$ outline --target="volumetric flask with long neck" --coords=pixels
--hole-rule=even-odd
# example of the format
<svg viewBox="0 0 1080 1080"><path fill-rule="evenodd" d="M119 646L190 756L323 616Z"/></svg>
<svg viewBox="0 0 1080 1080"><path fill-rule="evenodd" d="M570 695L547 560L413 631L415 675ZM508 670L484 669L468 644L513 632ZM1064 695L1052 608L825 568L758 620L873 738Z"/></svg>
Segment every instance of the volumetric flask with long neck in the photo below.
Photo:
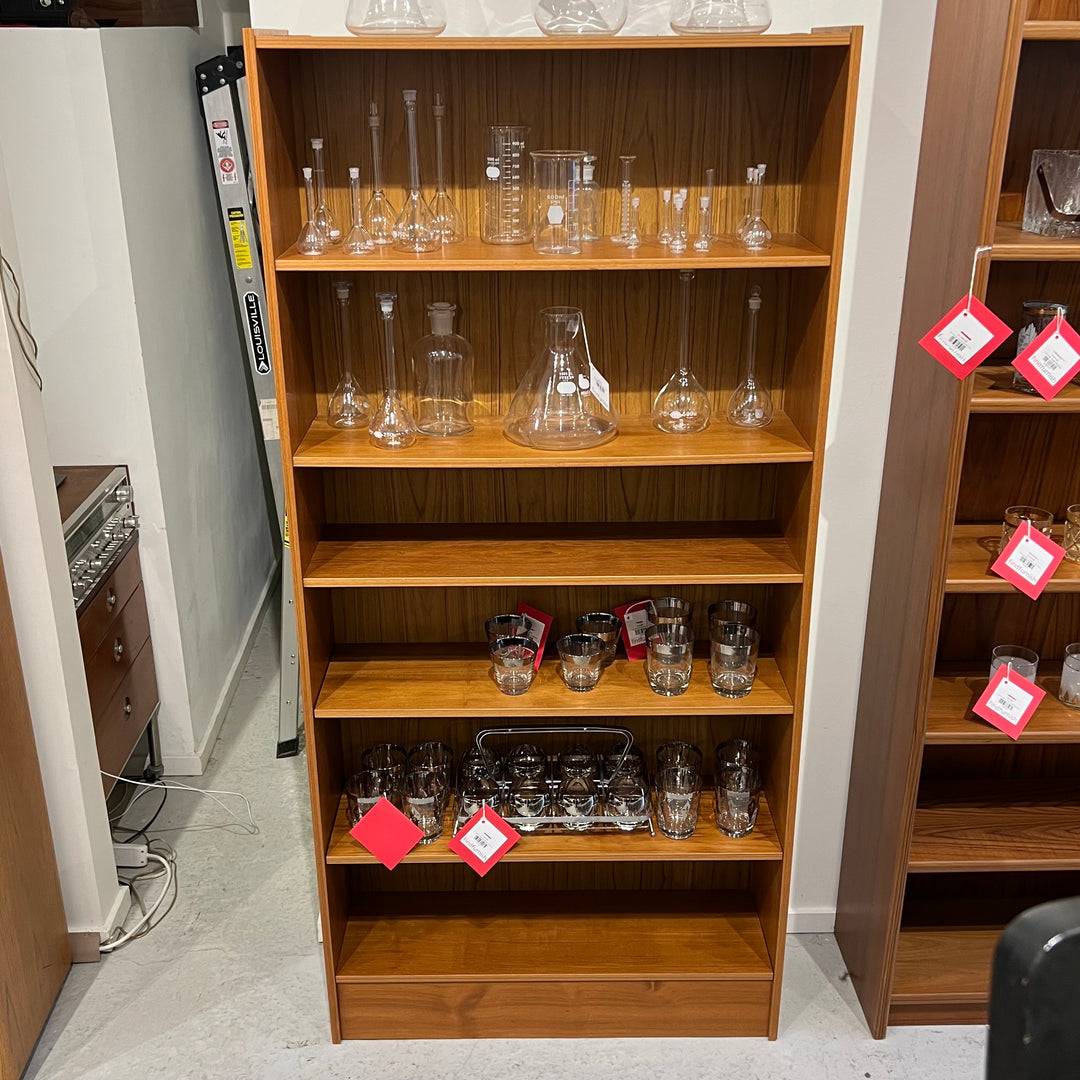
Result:
<svg viewBox="0 0 1080 1080"><path fill-rule="evenodd" d="M532 187L526 143L530 128L519 125L499 125L490 128L490 143L485 173L482 224L482 241L492 244L527 244L532 239Z"/></svg>

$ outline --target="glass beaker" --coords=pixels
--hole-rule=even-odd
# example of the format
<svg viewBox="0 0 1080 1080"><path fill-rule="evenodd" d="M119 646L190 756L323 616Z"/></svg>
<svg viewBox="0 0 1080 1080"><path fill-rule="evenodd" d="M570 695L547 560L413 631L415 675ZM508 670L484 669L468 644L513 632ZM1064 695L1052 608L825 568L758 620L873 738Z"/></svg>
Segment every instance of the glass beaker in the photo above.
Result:
<svg viewBox="0 0 1080 1080"><path fill-rule="evenodd" d="M413 445L417 437L417 429L412 417L399 394L397 388L393 322L397 295L393 293L377 293L376 297L383 326L384 338L385 384L379 405L372 416L369 428L369 440L377 447L390 450L404 449Z"/></svg>
<svg viewBox="0 0 1080 1080"><path fill-rule="evenodd" d="M484 197L481 234L483 242L491 244L527 244L532 239L532 185L526 180L526 141L530 128L520 125L497 125L489 128L490 142L485 172Z"/></svg>
<svg viewBox="0 0 1080 1080"><path fill-rule="evenodd" d="M417 104L417 90L403 90L403 101L406 115L409 155L409 191L404 205L395 223L393 234L393 245L396 250L415 252L429 252L437 250L443 241L436 229L434 216L423 196L420 179L416 110Z"/></svg>
<svg viewBox="0 0 1080 1080"><path fill-rule="evenodd" d="M542 32L548 35L614 35L624 26L628 12L628 0L538 0L534 8L535 19Z"/></svg>
<svg viewBox="0 0 1080 1080"><path fill-rule="evenodd" d="M338 310L340 360L343 374L328 403L327 421L331 426L350 429L367 427L371 412L370 402L355 379L352 369L352 346L350 317L351 287L347 281L336 281L334 287Z"/></svg>
<svg viewBox="0 0 1080 1080"><path fill-rule="evenodd" d="M698 33L761 33L771 25L771 16L767 0L673 0L670 19L671 28L677 33L689 34Z"/></svg>
<svg viewBox="0 0 1080 1080"><path fill-rule="evenodd" d="M413 350L413 362L416 385L416 420L419 431L430 436L453 436L465 434L472 430L473 380L474 357L470 343L453 329L456 305L437 301L427 306L432 333L418 340Z"/></svg>
<svg viewBox="0 0 1080 1080"><path fill-rule="evenodd" d="M504 419L504 432L508 438L524 446L554 450L584 449L600 445L616 435L618 416L591 391L595 373L591 362L582 310L570 307L551 307L539 312L544 331L544 343L517 389Z"/></svg>
<svg viewBox="0 0 1080 1080"><path fill-rule="evenodd" d="M707 393L689 368L690 338L690 292L696 274L692 271L681 271L680 276L682 283L682 310L678 368L657 395L652 410L653 424L662 431L673 434L684 434L702 431L708 426L711 416L711 406Z"/></svg>
<svg viewBox="0 0 1080 1080"><path fill-rule="evenodd" d="M754 286L748 301L747 364L746 375L729 399L728 418L733 425L754 428L766 427L774 416L774 408L770 392L756 382L757 328L758 316L762 304L760 287Z"/></svg>
<svg viewBox="0 0 1080 1080"><path fill-rule="evenodd" d="M421 35L438 35L446 28L446 12L443 0L350 0L346 16L346 28L356 35L367 34L395 33Z"/></svg>
<svg viewBox="0 0 1080 1080"><path fill-rule="evenodd" d="M533 151L534 220L533 239L534 249L541 254L579 254L581 250L580 205L585 153L576 151Z"/></svg>

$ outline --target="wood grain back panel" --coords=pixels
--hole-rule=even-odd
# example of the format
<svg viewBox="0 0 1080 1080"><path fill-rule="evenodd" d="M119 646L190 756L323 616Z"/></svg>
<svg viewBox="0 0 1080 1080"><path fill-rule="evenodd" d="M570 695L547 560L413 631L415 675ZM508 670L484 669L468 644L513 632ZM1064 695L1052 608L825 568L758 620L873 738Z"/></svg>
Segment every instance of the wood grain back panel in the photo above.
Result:
<svg viewBox="0 0 1080 1080"><path fill-rule="evenodd" d="M1080 0L1028 0L1027 19L1032 20L1048 21L1059 20L1080 20Z"/></svg>
<svg viewBox="0 0 1080 1080"><path fill-rule="evenodd" d="M986 304L1015 331L1019 329L1022 319L1022 306L1027 300L1069 304L1072 319L1080 318L1080 263L1055 261L1033 262L993 261L986 296ZM1008 338L995 352L994 357L1002 364L1010 363L1016 354L1017 336Z"/></svg>
<svg viewBox="0 0 1080 1080"><path fill-rule="evenodd" d="M1045 660L1062 660L1066 644L1080 639L1080 594L1072 593L1045 594L1037 604L1017 592L976 595L950 594L945 599L938 649L939 664L975 662L989 664L992 648L1002 644L1019 644L1034 650Z"/></svg>

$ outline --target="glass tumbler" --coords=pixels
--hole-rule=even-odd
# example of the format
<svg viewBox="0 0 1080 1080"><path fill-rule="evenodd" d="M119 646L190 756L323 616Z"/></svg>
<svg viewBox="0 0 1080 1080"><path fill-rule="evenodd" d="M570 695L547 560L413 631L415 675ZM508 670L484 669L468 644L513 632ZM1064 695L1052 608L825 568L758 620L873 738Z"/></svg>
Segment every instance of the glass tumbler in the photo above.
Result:
<svg viewBox="0 0 1080 1080"><path fill-rule="evenodd" d="M499 786L495 779L489 776L477 776L465 781L462 786L460 801L460 807L461 815L466 822L470 819L485 805L497 811L500 809L501 799Z"/></svg>
<svg viewBox="0 0 1080 1080"><path fill-rule="evenodd" d="M659 772L666 768L676 767L688 769L699 774L702 768L703 753L697 746L687 742L675 740L663 743L656 750L657 770Z"/></svg>
<svg viewBox="0 0 1080 1080"><path fill-rule="evenodd" d="M507 756L507 770L509 777L512 781L528 779L533 780L543 780L547 767L547 756L541 747L531 744L518 744Z"/></svg>
<svg viewBox="0 0 1080 1080"><path fill-rule="evenodd" d="M756 607L752 603L735 600L723 600L709 606L708 613L710 629L716 624L729 623L738 623L751 627L756 627L758 612Z"/></svg>
<svg viewBox="0 0 1080 1080"><path fill-rule="evenodd" d="M1066 646L1059 693L1059 699L1061 703L1072 708L1080 709L1080 643L1073 643Z"/></svg>
<svg viewBox="0 0 1080 1080"><path fill-rule="evenodd" d="M580 778L595 780L598 774L598 764L596 755L583 746L577 745L572 745L563 750L559 756L559 775L562 780Z"/></svg>
<svg viewBox="0 0 1080 1080"><path fill-rule="evenodd" d="M481 233L483 242L490 244L526 244L532 239L532 184L526 173L527 166L526 143L530 128L520 125L497 125L489 128L489 147L485 171Z"/></svg>
<svg viewBox="0 0 1080 1080"><path fill-rule="evenodd" d="M652 602L651 612L653 623L658 626L684 625L688 627L692 625L693 611L693 603L676 597L662 597Z"/></svg>
<svg viewBox="0 0 1080 1080"><path fill-rule="evenodd" d="M434 770L416 769L406 774L404 794L405 811L412 822L422 830L421 844L428 844L436 840L442 835L443 823L445 784Z"/></svg>
<svg viewBox="0 0 1080 1080"><path fill-rule="evenodd" d="M499 639L489 644L489 650L492 661L494 679L499 690L505 694L515 696L526 693L530 687L534 676L534 663L537 647L530 638L514 636Z"/></svg>
<svg viewBox="0 0 1080 1080"><path fill-rule="evenodd" d="M624 751L622 747L608 751L604 756L603 763L605 775L611 779L617 773L625 773L644 778L646 774L645 759L640 747L635 745Z"/></svg>
<svg viewBox="0 0 1080 1080"><path fill-rule="evenodd" d="M654 791L658 826L662 833L670 839L681 840L690 838L695 831L699 814L701 793L701 774L685 767L673 766L659 770Z"/></svg>
<svg viewBox="0 0 1080 1080"><path fill-rule="evenodd" d="M472 745L462 755L460 767L460 775L462 787L469 781L484 777L495 779L500 769L500 760L488 750Z"/></svg>
<svg viewBox="0 0 1080 1080"><path fill-rule="evenodd" d="M376 744L364 751L361 757L362 768L371 770L388 769L400 780L404 778L407 756L405 749L399 745L387 743Z"/></svg>
<svg viewBox="0 0 1080 1080"><path fill-rule="evenodd" d="M1013 506L1006 509L1004 519L1001 539L998 550L999 556L1011 540L1017 528L1025 522L1030 521L1032 530L1041 532L1047 536L1051 536L1054 519L1053 513L1038 507L1028 506Z"/></svg>
<svg viewBox="0 0 1080 1080"><path fill-rule="evenodd" d="M533 167L534 215L533 224L533 245L537 253L558 255L581 254L580 209L585 151L532 151L531 156Z"/></svg>
<svg viewBox="0 0 1080 1080"><path fill-rule="evenodd" d="M662 696L679 696L688 689L692 673L694 640L692 631L685 625L651 626L646 635L646 656L645 660L647 679L652 690Z"/></svg>
<svg viewBox="0 0 1080 1080"><path fill-rule="evenodd" d="M761 786L760 773L756 767L746 764L727 764L719 770L715 778L716 809L715 813L717 829L727 837L740 838L749 835L755 826L758 815Z"/></svg>
<svg viewBox="0 0 1080 1080"><path fill-rule="evenodd" d="M368 811L373 808L382 796L382 785L377 776L370 769L355 774L346 781L345 790L347 805L347 815L350 827L355 826Z"/></svg>
<svg viewBox="0 0 1080 1080"><path fill-rule="evenodd" d="M556 801L561 814L561 823L564 828L574 831L584 831L590 827L591 822L575 820L596 815L599 799L596 783L591 779L585 777L573 776L561 781Z"/></svg>
<svg viewBox="0 0 1080 1080"><path fill-rule="evenodd" d="M485 630L490 644L502 638L530 638L529 630L531 623L527 616L519 614L503 614L488 619L485 624Z"/></svg>
<svg viewBox="0 0 1080 1080"><path fill-rule="evenodd" d="M1042 331L1058 318L1059 311L1063 319L1068 317L1069 305L1045 301L1027 301L1022 304L1022 317L1017 337L1016 356L1020 356ZM1019 371L1013 369L1012 390L1033 394L1038 392Z"/></svg>
<svg viewBox="0 0 1080 1080"><path fill-rule="evenodd" d="M760 749L750 741L743 739L732 739L719 744L716 748L716 768L717 772L729 765L747 766L760 771Z"/></svg>
<svg viewBox="0 0 1080 1080"><path fill-rule="evenodd" d="M567 687L574 692L587 692L595 688L599 680L605 649L601 638L593 634L570 634L561 638L557 645L560 657L561 674Z"/></svg>
<svg viewBox="0 0 1080 1080"><path fill-rule="evenodd" d="M621 620L611 613L594 612L577 617L576 626L579 633L594 635L600 638L604 645L604 653L601 666L606 668L613 662L622 625Z"/></svg>
<svg viewBox="0 0 1080 1080"><path fill-rule="evenodd" d="M990 670L991 679L1002 665L1011 665L1011 670L1029 680L1034 681L1037 675L1039 657L1037 653L1032 650L1016 645L1003 645L995 647L992 651L992 660Z"/></svg>
<svg viewBox="0 0 1080 1080"><path fill-rule="evenodd" d="M1080 504L1075 504L1067 508L1066 515L1064 546L1066 550L1065 558L1075 562L1080 562Z"/></svg>
<svg viewBox="0 0 1080 1080"><path fill-rule="evenodd" d="M751 692L756 675L760 635L754 628L738 623L719 623L710 628L710 677L714 690L722 696L729 698L744 698Z"/></svg>
<svg viewBox="0 0 1080 1080"><path fill-rule="evenodd" d="M516 824L515 828L524 833L532 832L539 828L547 812L549 804L549 790L547 784L542 780L522 777L515 779L511 785L507 800L508 813L513 817L539 819L523 824Z"/></svg>
<svg viewBox="0 0 1080 1080"><path fill-rule="evenodd" d="M610 778L607 791L606 804L606 812L609 817L640 817L646 814L648 802L648 791L646 783L642 775L625 771L619 771ZM617 825L620 830L631 831L636 827L634 823L618 821Z"/></svg>

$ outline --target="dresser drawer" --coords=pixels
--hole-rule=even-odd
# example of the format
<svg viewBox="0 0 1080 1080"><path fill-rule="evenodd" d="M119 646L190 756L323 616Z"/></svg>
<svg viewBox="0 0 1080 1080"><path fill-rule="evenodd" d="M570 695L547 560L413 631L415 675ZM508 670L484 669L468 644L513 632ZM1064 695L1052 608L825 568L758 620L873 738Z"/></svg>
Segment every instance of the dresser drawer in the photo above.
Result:
<svg viewBox="0 0 1080 1080"><path fill-rule="evenodd" d="M92 712L96 715L99 710L106 707L149 637L149 622L142 585L140 583L126 603L108 626L96 650L86 663L87 683Z"/></svg>
<svg viewBox="0 0 1080 1080"><path fill-rule="evenodd" d="M158 703L158 696L152 646L151 642L147 640L114 694L102 710L95 712L94 725L100 768L105 772L119 775L136 747ZM103 775L102 781L107 796L116 782Z"/></svg>
<svg viewBox="0 0 1080 1080"><path fill-rule="evenodd" d="M80 614L78 621L84 664L88 665L116 616L125 605L142 581L137 542L120 562L92 600Z"/></svg>

